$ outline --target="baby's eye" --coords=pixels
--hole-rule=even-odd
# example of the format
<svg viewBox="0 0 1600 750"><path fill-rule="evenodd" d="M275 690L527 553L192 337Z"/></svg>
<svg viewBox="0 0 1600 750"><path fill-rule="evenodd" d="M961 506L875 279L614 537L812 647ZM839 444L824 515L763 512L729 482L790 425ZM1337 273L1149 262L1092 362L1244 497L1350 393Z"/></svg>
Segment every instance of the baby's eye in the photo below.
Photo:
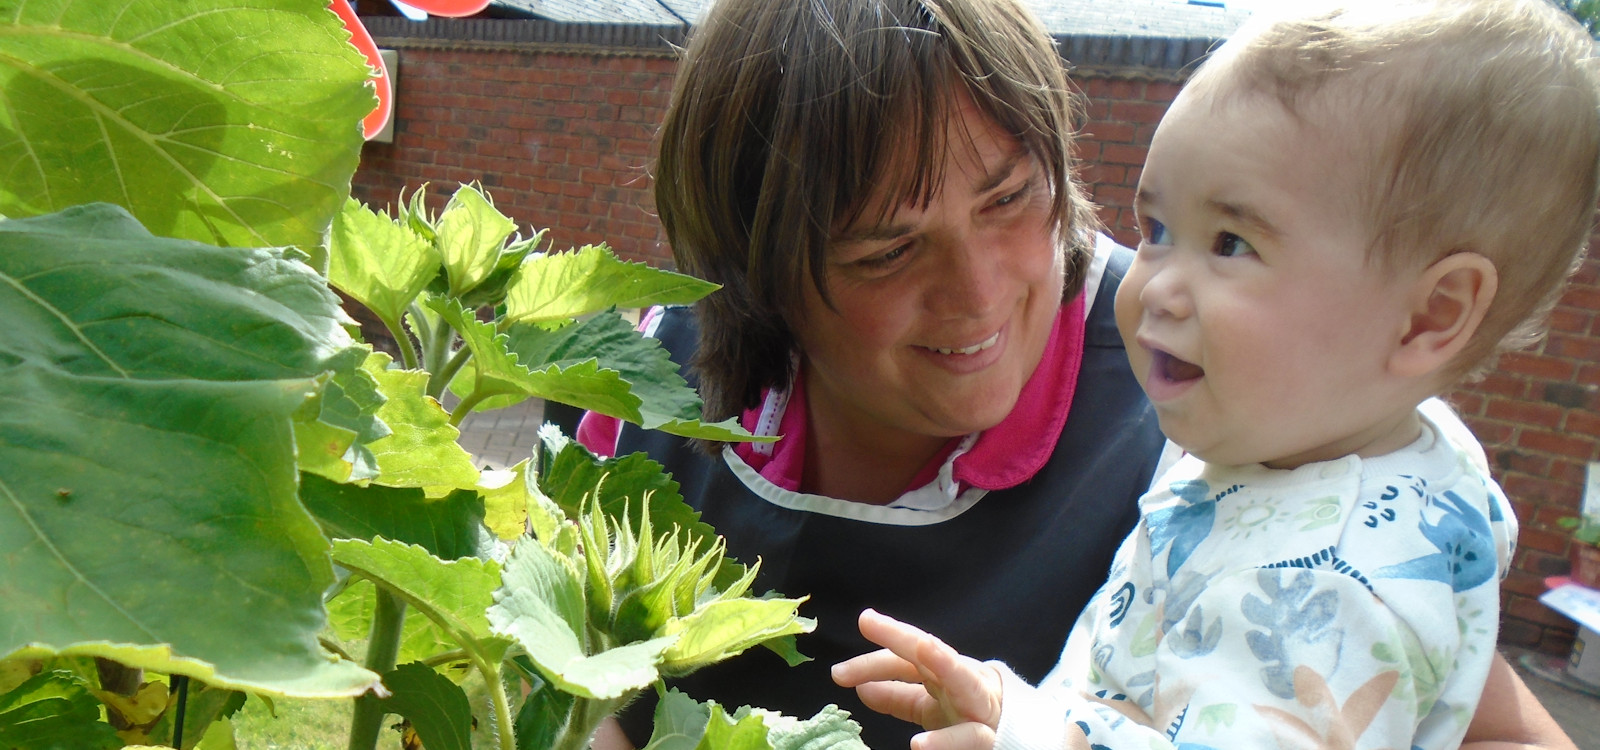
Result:
<svg viewBox="0 0 1600 750"><path fill-rule="evenodd" d="M1144 221L1144 240L1146 244L1155 245L1167 245L1170 241L1169 232L1163 223L1158 220L1147 218Z"/></svg>
<svg viewBox="0 0 1600 750"><path fill-rule="evenodd" d="M1222 257L1237 257L1255 254L1255 249L1246 241L1236 235L1226 232L1218 235L1214 249L1215 254Z"/></svg>

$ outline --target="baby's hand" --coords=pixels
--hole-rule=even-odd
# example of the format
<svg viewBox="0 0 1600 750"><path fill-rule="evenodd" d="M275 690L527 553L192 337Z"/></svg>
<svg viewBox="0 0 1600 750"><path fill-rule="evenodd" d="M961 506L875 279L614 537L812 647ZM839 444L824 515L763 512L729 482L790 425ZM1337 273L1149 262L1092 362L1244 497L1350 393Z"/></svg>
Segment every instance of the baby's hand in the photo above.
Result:
<svg viewBox="0 0 1600 750"><path fill-rule="evenodd" d="M928 731L913 738L912 750L987 750L992 747L1000 716L1002 681L996 669L959 653L939 639L916 628L869 609L861 613L858 625L865 638L886 648L850 659L832 667L833 680L843 687L854 687L862 701L873 710L916 723Z"/></svg>

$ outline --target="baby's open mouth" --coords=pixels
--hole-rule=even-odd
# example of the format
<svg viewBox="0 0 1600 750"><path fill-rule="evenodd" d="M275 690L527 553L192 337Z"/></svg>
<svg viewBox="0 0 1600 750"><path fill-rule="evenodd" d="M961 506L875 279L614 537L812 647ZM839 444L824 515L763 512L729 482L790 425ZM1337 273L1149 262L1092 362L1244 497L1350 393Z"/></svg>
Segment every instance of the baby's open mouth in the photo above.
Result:
<svg viewBox="0 0 1600 750"><path fill-rule="evenodd" d="M1199 378L1204 375L1204 370L1198 365L1185 361L1163 351L1153 350L1153 366L1152 371L1168 382L1179 383Z"/></svg>

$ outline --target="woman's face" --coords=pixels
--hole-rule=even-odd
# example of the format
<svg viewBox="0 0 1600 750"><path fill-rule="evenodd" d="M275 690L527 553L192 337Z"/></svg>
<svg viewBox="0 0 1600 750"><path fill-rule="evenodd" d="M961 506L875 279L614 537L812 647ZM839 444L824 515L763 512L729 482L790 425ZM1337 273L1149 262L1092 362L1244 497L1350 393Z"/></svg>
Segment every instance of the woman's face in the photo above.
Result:
<svg viewBox="0 0 1600 750"><path fill-rule="evenodd" d="M953 437L995 426L1008 414L1042 356L1062 295L1063 261L1051 213L1051 185L1035 159L963 97L945 139L951 145L939 191L926 207L902 204L883 215L869 210L854 225L835 227L826 254L828 288L835 307L830 309L815 288L806 285L797 337L803 350L808 403L819 429L848 429L855 435Z"/></svg>

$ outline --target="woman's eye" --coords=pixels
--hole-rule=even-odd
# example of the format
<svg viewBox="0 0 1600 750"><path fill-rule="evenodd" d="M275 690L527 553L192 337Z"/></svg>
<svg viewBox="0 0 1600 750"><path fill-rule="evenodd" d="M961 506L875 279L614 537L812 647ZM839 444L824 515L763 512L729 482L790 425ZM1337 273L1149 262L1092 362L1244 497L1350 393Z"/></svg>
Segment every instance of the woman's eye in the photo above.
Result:
<svg viewBox="0 0 1600 750"><path fill-rule="evenodd" d="M1158 220L1146 218L1144 224L1144 239L1146 244L1155 245L1164 245L1169 244L1170 239L1168 231L1164 224Z"/></svg>
<svg viewBox="0 0 1600 750"><path fill-rule="evenodd" d="M1255 249L1246 241L1236 235L1223 231L1217 238L1214 251L1216 255L1223 257L1236 257L1255 254Z"/></svg>
<svg viewBox="0 0 1600 750"><path fill-rule="evenodd" d="M887 252L866 257L856 261L856 265L870 269L877 269L889 266L902 257L909 251L910 243L906 243L895 247Z"/></svg>

